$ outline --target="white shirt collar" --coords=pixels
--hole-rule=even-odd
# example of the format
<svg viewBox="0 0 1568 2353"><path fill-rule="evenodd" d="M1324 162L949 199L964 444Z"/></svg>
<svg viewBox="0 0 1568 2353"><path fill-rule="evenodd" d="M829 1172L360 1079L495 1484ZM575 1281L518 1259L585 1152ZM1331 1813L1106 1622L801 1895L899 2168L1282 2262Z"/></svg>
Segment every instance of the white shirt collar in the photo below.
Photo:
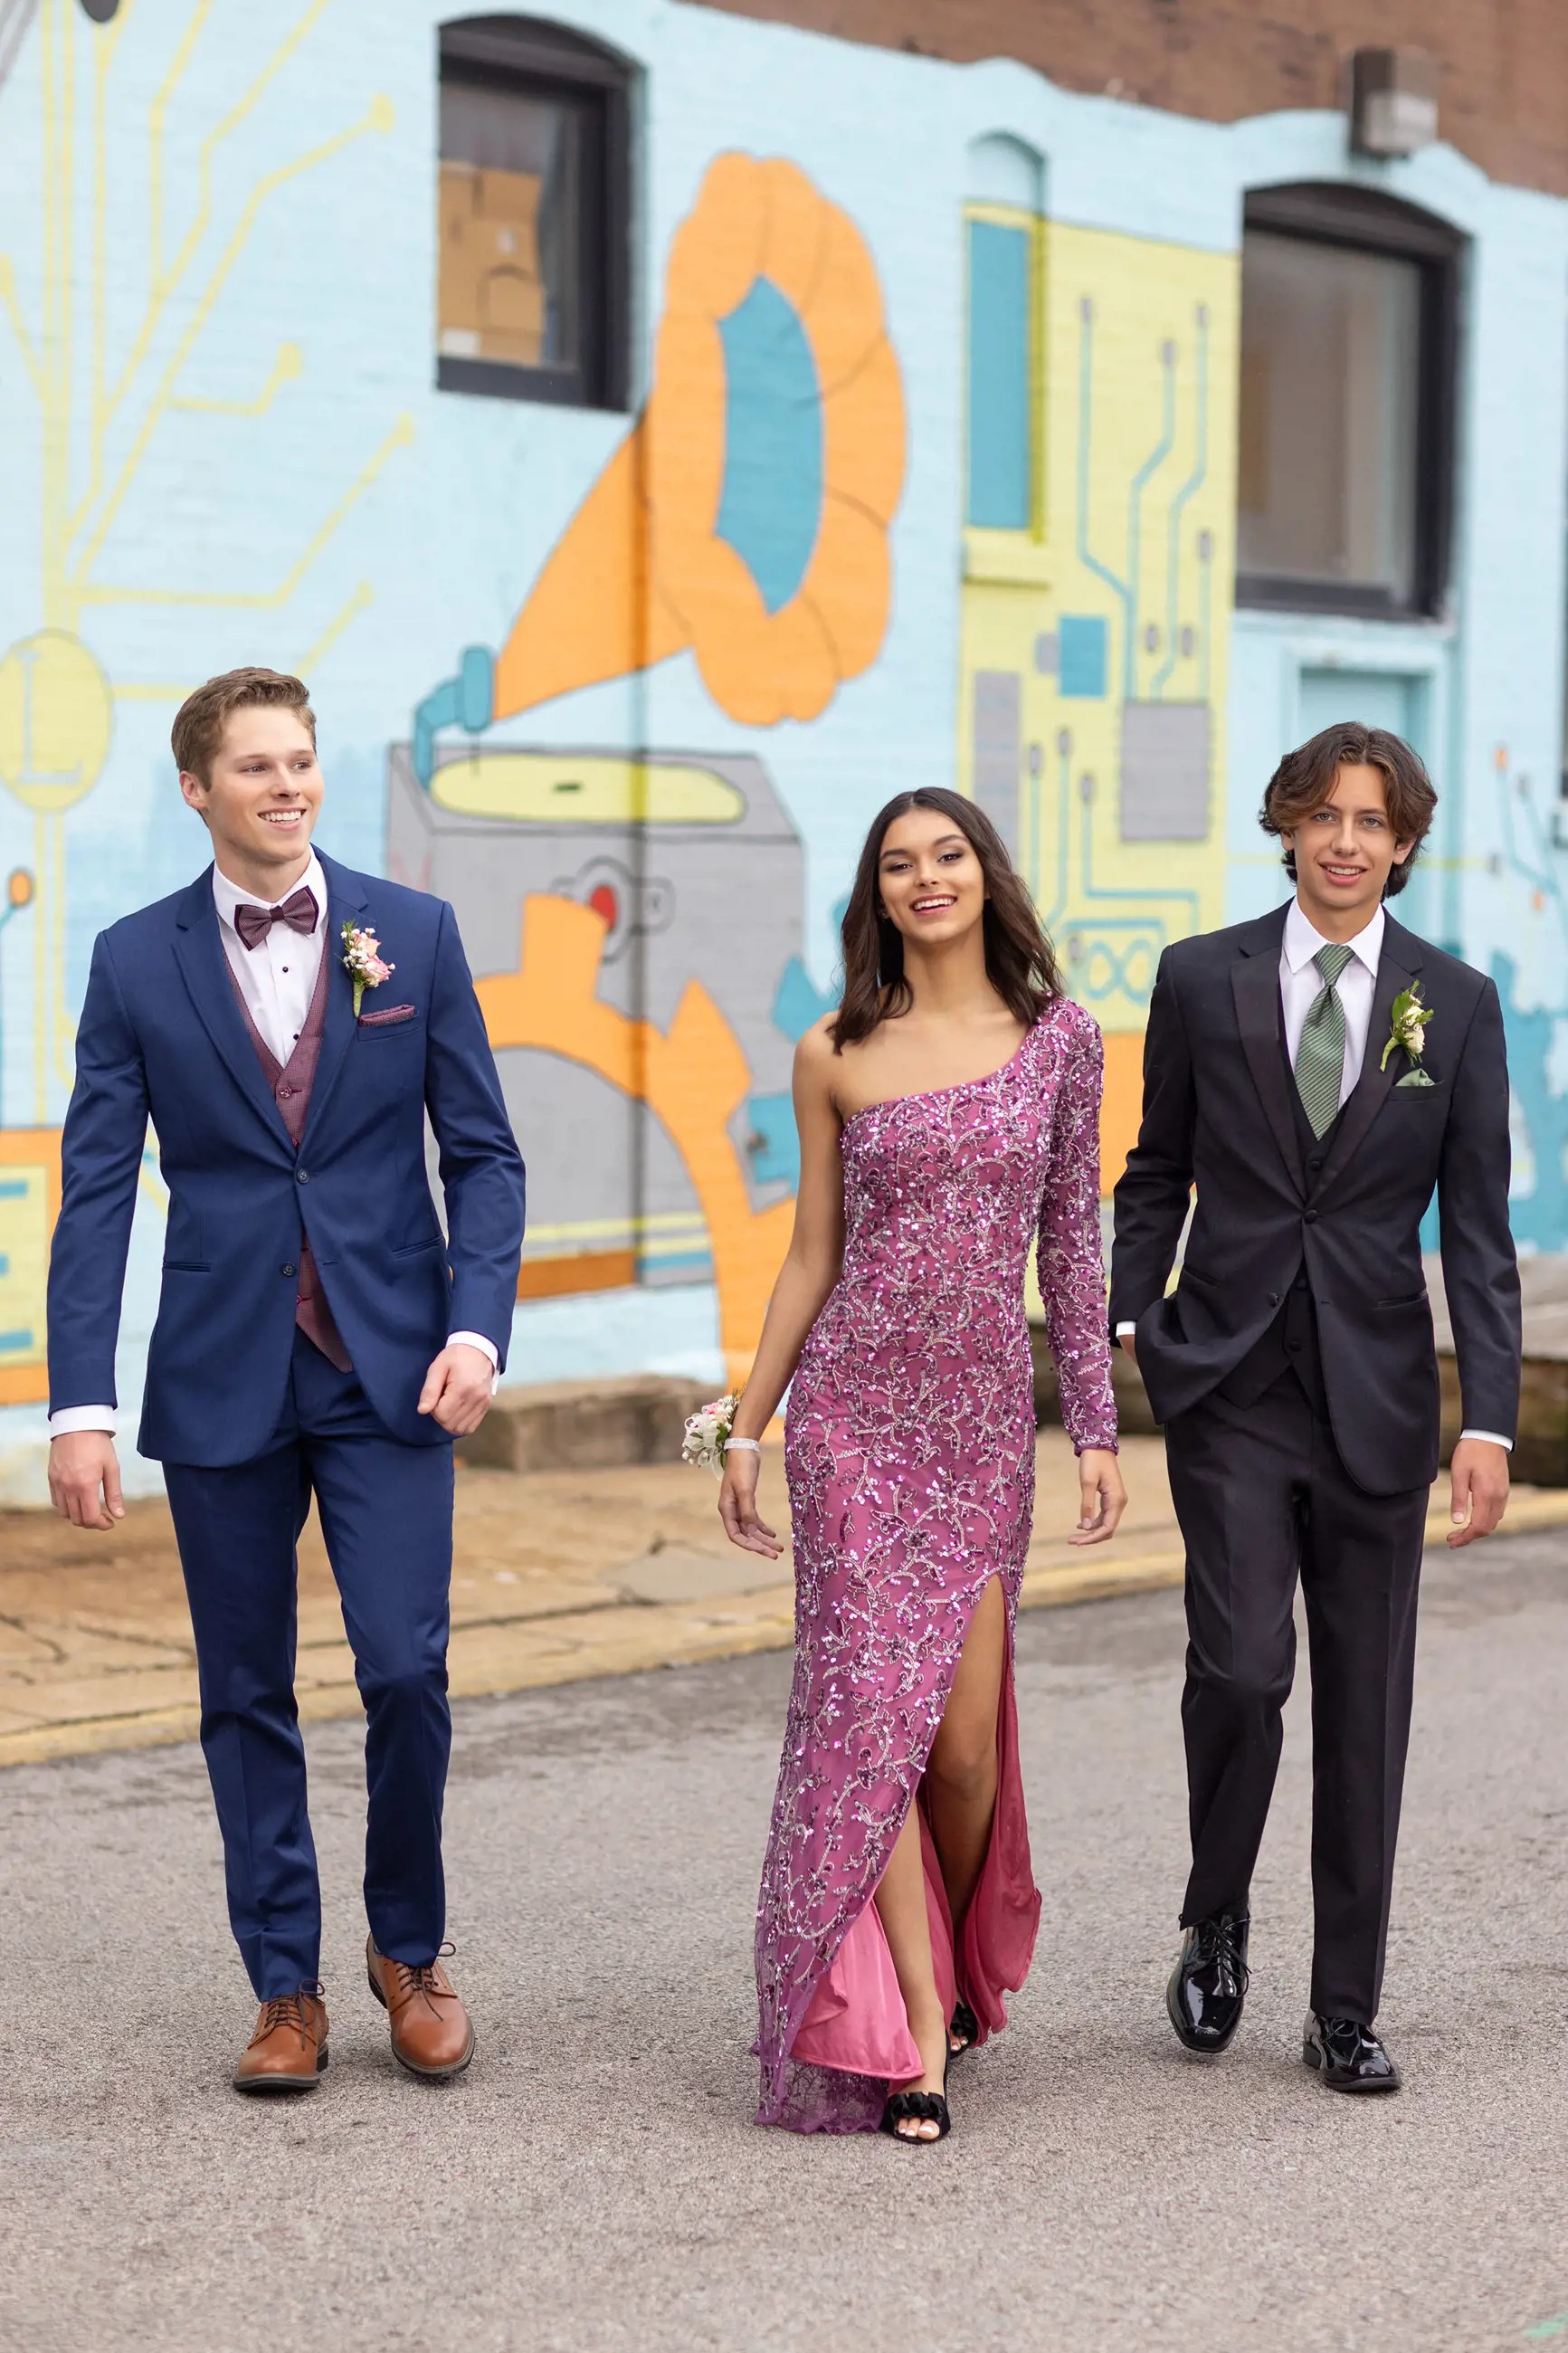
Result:
<svg viewBox="0 0 1568 2353"><path fill-rule="evenodd" d="M213 872L214 897L219 920L234 931L236 911L240 904L270 904L234 883L215 862ZM320 932L326 918L328 907L328 884L319 859L312 849L309 864L304 873L284 896L290 896L300 887L310 887L315 898L318 910L316 931Z"/></svg>
<svg viewBox="0 0 1568 2353"><path fill-rule="evenodd" d="M1299 899L1292 899L1287 911L1283 939L1283 952L1291 974L1299 973L1329 943L1313 926L1301 909ZM1380 904L1362 932L1345 944L1375 979L1377 974L1385 924L1384 910Z"/></svg>

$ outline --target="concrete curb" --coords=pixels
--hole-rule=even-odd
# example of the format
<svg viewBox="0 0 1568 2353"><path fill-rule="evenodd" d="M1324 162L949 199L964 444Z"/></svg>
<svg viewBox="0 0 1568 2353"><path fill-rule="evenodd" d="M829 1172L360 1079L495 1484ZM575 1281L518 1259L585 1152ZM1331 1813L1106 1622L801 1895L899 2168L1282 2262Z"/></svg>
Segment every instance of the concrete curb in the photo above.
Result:
<svg viewBox="0 0 1568 2353"><path fill-rule="evenodd" d="M448 1653L451 1697L479 1697L789 1648L793 1641L794 1585L784 1582L719 1600L636 1604L623 1601L507 1622L455 1626ZM199 1710L194 1703L136 1713L38 1725L0 1734L0 1767L191 1741L199 1734ZM1118 1556L1097 1550L1026 1569L1020 1599L1024 1609L1062 1607L1180 1586L1184 1555L1177 1548ZM301 1722L353 1719L362 1707L351 1672L304 1684L298 1696ZM1568 1490L1516 1494L1500 1535L1521 1535L1568 1525ZM1432 1511L1426 1525L1428 1546L1443 1545L1450 1525L1442 1510Z"/></svg>

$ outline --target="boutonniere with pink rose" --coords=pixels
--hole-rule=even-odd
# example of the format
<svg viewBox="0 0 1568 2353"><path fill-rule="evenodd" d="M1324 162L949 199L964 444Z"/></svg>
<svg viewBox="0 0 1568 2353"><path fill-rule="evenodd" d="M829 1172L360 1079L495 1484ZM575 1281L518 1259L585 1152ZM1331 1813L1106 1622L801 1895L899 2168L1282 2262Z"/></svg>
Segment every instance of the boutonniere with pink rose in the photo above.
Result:
<svg viewBox="0 0 1568 2353"><path fill-rule="evenodd" d="M378 936L372 931L346 922L342 926L342 936L345 951L342 961L353 982L353 1018L359 1019L364 990L380 986L395 969L395 965L382 957Z"/></svg>

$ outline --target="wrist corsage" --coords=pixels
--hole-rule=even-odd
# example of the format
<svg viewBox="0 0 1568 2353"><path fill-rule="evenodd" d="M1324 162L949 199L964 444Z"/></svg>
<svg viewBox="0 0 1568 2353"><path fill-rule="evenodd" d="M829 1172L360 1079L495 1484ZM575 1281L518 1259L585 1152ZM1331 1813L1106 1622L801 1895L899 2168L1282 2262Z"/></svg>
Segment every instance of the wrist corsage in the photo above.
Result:
<svg viewBox="0 0 1568 2353"><path fill-rule="evenodd" d="M716 1477L723 1477L725 1450L731 1433L741 1396L737 1391L708 1403L686 1419L681 1460L694 1466L710 1470Z"/></svg>

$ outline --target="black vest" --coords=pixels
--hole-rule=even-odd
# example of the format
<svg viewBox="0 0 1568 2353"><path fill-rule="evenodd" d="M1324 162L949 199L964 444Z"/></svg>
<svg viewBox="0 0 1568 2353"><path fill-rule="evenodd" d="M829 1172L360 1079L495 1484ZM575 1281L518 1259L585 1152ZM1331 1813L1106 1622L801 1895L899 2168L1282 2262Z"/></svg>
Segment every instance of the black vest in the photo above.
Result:
<svg viewBox="0 0 1568 2353"><path fill-rule="evenodd" d="M1320 1419L1328 1419L1328 1410L1314 1304L1304 1258L1271 1325L1220 1387L1220 1395L1242 1408L1251 1405L1279 1380L1293 1375ZM1305 1171L1310 1187L1331 1147L1343 1109L1320 1138L1314 1134L1298 1091L1281 1022L1280 1045Z"/></svg>

